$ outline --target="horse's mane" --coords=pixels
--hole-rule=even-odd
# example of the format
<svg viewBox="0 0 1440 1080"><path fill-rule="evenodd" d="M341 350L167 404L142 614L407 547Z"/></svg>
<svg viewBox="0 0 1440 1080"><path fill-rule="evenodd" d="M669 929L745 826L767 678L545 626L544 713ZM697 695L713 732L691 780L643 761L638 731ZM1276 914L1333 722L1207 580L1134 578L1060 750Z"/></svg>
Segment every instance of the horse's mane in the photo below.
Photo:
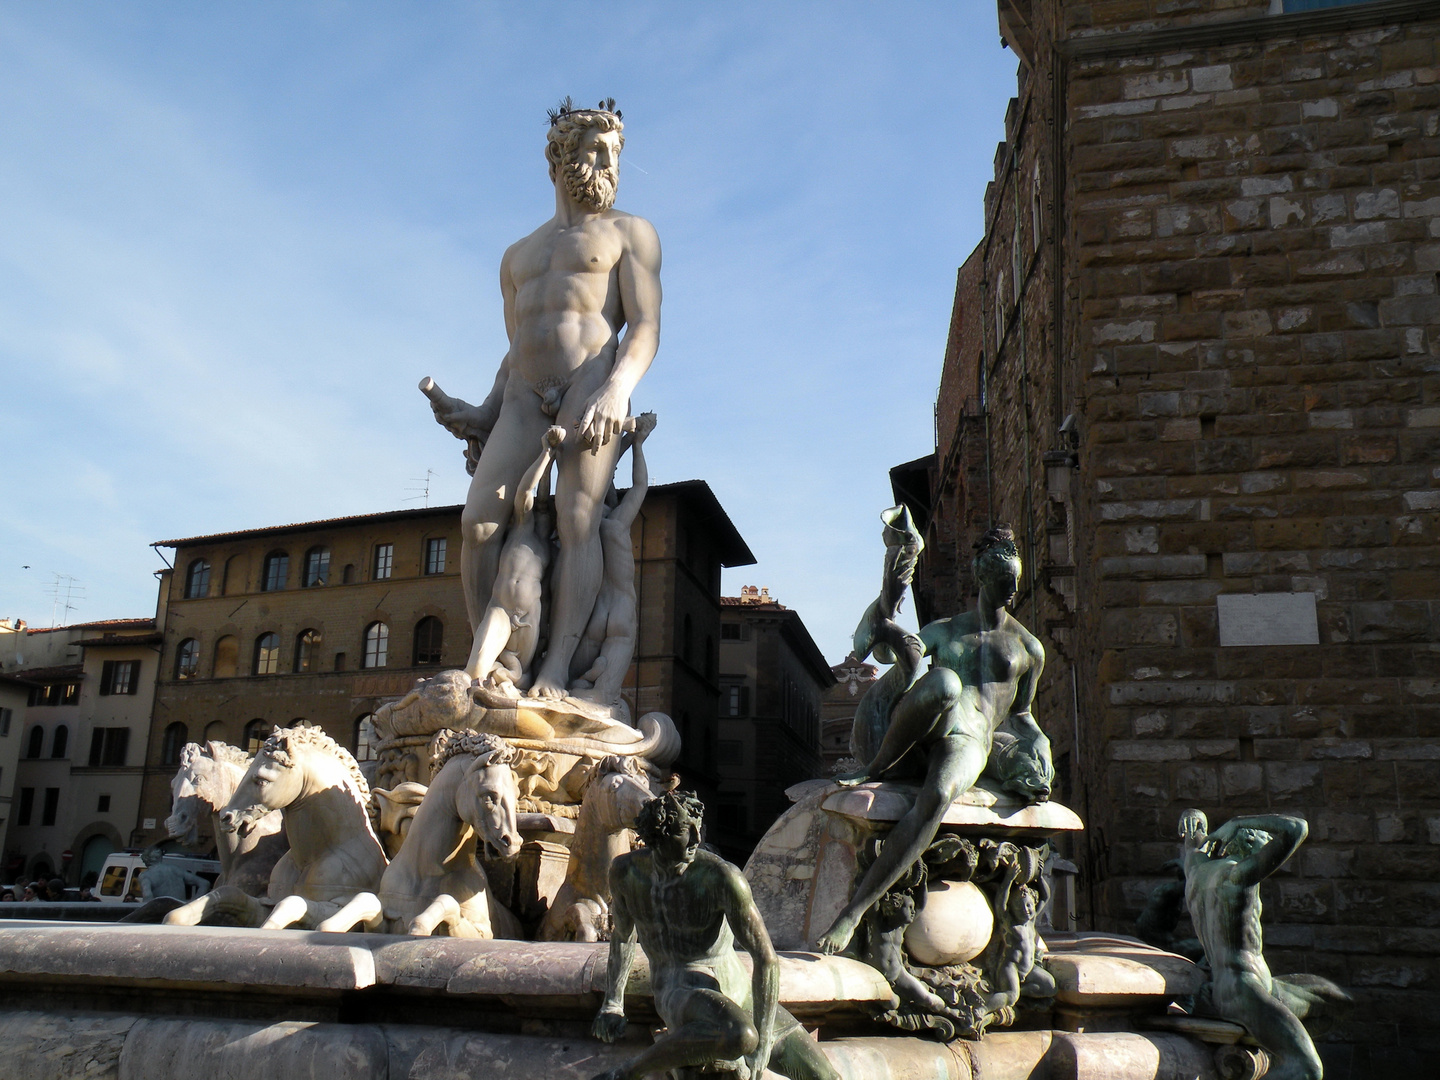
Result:
<svg viewBox="0 0 1440 1080"><path fill-rule="evenodd" d="M441 729L432 741L432 755L430 765L432 778L452 758L459 755L489 755L493 764L514 764L520 759L520 752L500 737L493 734L469 730Z"/></svg>
<svg viewBox="0 0 1440 1080"><path fill-rule="evenodd" d="M217 761L247 768L253 759L251 755L242 748L218 741L210 741L202 748L202 752L207 752Z"/></svg>
<svg viewBox="0 0 1440 1080"><path fill-rule="evenodd" d="M351 753L318 727L297 726L276 729L265 741L261 751L268 753L279 763L286 766L294 764L289 760L288 747L293 744L304 745L325 751L337 757L345 767L358 793L358 800L363 807L368 807L370 800L369 786L357 762Z"/></svg>

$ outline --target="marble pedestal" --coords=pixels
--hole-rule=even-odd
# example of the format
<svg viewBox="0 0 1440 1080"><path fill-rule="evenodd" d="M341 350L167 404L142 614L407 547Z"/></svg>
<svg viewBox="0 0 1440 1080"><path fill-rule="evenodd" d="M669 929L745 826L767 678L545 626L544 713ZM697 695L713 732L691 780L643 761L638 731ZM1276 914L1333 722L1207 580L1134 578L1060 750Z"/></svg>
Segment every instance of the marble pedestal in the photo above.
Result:
<svg viewBox="0 0 1440 1080"><path fill-rule="evenodd" d="M797 784L786 792L794 804L765 834L744 869L777 949L811 949L848 901L856 877L858 856L868 839L885 832L911 808L917 789L908 785L872 783L846 789L824 779ZM1027 804L983 781L951 806L940 829L974 838L1004 839L1037 845L1063 832L1078 832L1084 827L1078 815L1057 802Z"/></svg>

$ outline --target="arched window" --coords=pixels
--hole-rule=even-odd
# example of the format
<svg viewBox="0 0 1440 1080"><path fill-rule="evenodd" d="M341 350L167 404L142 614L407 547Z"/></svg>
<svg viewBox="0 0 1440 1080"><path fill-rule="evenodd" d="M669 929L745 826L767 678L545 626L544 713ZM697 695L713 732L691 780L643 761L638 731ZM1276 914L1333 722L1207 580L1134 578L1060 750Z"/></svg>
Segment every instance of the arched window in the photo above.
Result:
<svg viewBox="0 0 1440 1080"><path fill-rule="evenodd" d="M303 631L297 636L293 671L297 673L319 671L320 651L324 638L319 630L311 628Z"/></svg>
<svg viewBox="0 0 1440 1080"><path fill-rule="evenodd" d="M278 551L266 555L263 565L261 584L261 591L276 591L283 590L286 586L288 575L288 552Z"/></svg>
<svg viewBox="0 0 1440 1080"><path fill-rule="evenodd" d="M373 714L367 713L356 719L354 727L353 754L357 761L366 761L375 760L377 740L374 727Z"/></svg>
<svg viewBox="0 0 1440 1080"><path fill-rule="evenodd" d="M204 730L203 738L206 743L213 741L218 742L223 742L227 741L227 735L226 726L224 721L216 720L207 724Z"/></svg>
<svg viewBox="0 0 1440 1080"><path fill-rule="evenodd" d="M316 546L309 549L306 554L302 579L302 587L310 587L328 584L330 559L330 549L323 546Z"/></svg>
<svg viewBox="0 0 1440 1080"><path fill-rule="evenodd" d="M443 633L443 624L439 618L432 616L423 617L417 624L414 633L414 665L440 664L441 660Z"/></svg>
<svg viewBox="0 0 1440 1080"><path fill-rule="evenodd" d="M693 628L691 616L687 613L683 618L682 628L681 657L687 663L691 662L692 639Z"/></svg>
<svg viewBox="0 0 1440 1080"><path fill-rule="evenodd" d="M163 734L161 753L161 765L175 765L179 763L182 749L188 741L188 728L183 722L174 722L166 727Z"/></svg>
<svg viewBox="0 0 1440 1080"><path fill-rule="evenodd" d="M211 565L206 559L195 559L190 563L186 574L184 594L185 599L203 598L208 595L211 575Z"/></svg>
<svg viewBox="0 0 1440 1080"><path fill-rule="evenodd" d="M183 680L195 677L198 669L199 649L198 641L193 638L188 638L181 641L177 649L175 667L175 680Z"/></svg>
<svg viewBox="0 0 1440 1080"><path fill-rule="evenodd" d="M271 725L263 719L258 718L252 720L245 725L242 737L242 746L250 754L256 753L271 731Z"/></svg>
<svg viewBox="0 0 1440 1080"><path fill-rule="evenodd" d="M232 635L226 635L218 639L215 646L213 673L215 678L235 677L238 673L238 639Z"/></svg>
<svg viewBox="0 0 1440 1080"><path fill-rule="evenodd" d="M716 673L715 669L716 661L715 643L712 635L706 635L705 644L705 654L704 658L705 676L708 681L714 681Z"/></svg>
<svg viewBox="0 0 1440 1080"><path fill-rule="evenodd" d="M389 626L382 622L376 622L369 625L364 632L364 646L362 660L362 668L377 668L387 666Z"/></svg>
<svg viewBox="0 0 1440 1080"><path fill-rule="evenodd" d="M255 645L252 673L256 675L269 675L278 673L279 667L279 655L280 643L278 633L268 632L257 637Z"/></svg>
<svg viewBox="0 0 1440 1080"><path fill-rule="evenodd" d="M352 584L355 580L355 564L351 563L345 565L342 574L342 584Z"/></svg>
<svg viewBox="0 0 1440 1080"><path fill-rule="evenodd" d="M68 746L68 725L61 724L56 726L52 739L52 750L51 757L57 759L66 757Z"/></svg>
<svg viewBox="0 0 1440 1080"><path fill-rule="evenodd" d="M37 724L31 728L28 740L26 754L27 758L39 758L43 751L44 728Z"/></svg>

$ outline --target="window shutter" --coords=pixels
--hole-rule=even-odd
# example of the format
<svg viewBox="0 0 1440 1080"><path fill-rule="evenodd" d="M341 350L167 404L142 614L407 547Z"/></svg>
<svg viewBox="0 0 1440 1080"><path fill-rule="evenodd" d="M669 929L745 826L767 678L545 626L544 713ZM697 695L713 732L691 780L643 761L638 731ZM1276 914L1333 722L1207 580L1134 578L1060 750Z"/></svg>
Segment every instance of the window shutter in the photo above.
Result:
<svg viewBox="0 0 1440 1080"><path fill-rule="evenodd" d="M129 662L131 669L128 685L127 694L132 695L137 695L140 675L141 662L137 660Z"/></svg>
<svg viewBox="0 0 1440 1080"><path fill-rule="evenodd" d="M111 763L117 766L122 766L126 763L130 730L127 726L126 728L110 729L116 737L114 738L115 747Z"/></svg>
<svg viewBox="0 0 1440 1080"><path fill-rule="evenodd" d="M107 695L111 694L113 684L115 661L111 660L103 661L101 681L99 691L100 695Z"/></svg>
<svg viewBox="0 0 1440 1080"><path fill-rule="evenodd" d="M740 687L739 716L750 716L750 688L747 686Z"/></svg>
<svg viewBox="0 0 1440 1080"><path fill-rule="evenodd" d="M103 749L105 728L95 728L92 732L92 739L88 763L91 768L101 765Z"/></svg>

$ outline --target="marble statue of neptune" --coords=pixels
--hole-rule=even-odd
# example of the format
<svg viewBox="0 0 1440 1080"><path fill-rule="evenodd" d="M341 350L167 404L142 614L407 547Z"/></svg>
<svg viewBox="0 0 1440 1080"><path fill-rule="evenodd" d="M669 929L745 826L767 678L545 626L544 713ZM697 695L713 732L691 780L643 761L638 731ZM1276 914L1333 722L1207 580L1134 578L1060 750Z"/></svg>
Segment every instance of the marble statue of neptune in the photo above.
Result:
<svg viewBox="0 0 1440 1080"><path fill-rule="evenodd" d="M462 582L472 633L487 611L518 487L548 428L556 424L567 433L556 459L555 518L558 546L550 589L548 650L524 688L531 697L561 699L570 687L572 659L596 604L604 569L600 530L632 392L656 355L659 337L661 252L655 230L647 220L613 209L623 137L621 115L608 100L596 109L573 109L568 100L552 114L545 154L555 191L555 216L505 251L499 272L509 346L489 394L479 407L439 395L431 397L438 421L479 450L462 519Z"/></svg>

